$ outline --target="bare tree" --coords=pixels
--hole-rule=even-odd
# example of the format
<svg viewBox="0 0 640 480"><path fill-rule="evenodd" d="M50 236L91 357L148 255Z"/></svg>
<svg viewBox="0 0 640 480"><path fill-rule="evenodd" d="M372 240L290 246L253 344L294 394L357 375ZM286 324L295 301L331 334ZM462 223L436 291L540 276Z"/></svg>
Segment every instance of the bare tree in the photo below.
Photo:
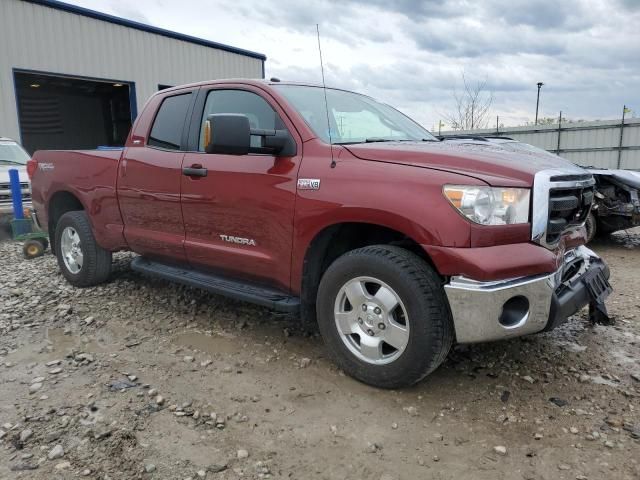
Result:
<svg viewBox="0 0 640 480"><path fill-rule="evenodd" d="M493 102L493 93L487 89L487 79L473 83L467 80L464 70L461 74L462 78L463 88L461 92L456 89L452 92L455 103L455 109L453 113L444 115L446 122L455 130L468 130L486 128L489 120L489 110Z"/></svg>

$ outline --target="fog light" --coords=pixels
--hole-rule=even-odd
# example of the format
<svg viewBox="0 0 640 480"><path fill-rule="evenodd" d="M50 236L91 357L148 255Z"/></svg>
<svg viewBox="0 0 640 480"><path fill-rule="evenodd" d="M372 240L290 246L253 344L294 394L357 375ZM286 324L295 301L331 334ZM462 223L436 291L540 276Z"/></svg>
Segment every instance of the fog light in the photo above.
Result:
<svg viewBox="0 0 640 480"><path fill-rule="evenodd" d="M499 323L506 328L514 328L523 324L527 320L529 312L529 302L527 298L521 295L510 298L503 305L502 313L499 318Z"/></svg>

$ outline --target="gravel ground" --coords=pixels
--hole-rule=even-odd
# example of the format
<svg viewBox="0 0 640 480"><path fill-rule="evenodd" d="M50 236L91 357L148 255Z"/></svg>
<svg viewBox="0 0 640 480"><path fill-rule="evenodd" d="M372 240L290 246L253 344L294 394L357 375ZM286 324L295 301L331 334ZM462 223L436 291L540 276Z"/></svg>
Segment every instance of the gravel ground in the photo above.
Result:
<svg viewBox="0 0 640 480"><path fill-rule="evenodd" d="M316 479L640 479L640 322L636 314L640 301L640 229L592 245L610 264L615 292L607 304L618 323L609 327L588 325L584 311L554 332L509 341L455 348L440 370L412 389L386 391L371 388L346 377L328 360L317 332L304 330L296 318L279 316L260 308L140 276L127 268L131 255L117 254L111 282L98 288L75 289L66 284L52 255L24 262L19 244L0 242L0 478L191 479L285 478Z"/></svg>

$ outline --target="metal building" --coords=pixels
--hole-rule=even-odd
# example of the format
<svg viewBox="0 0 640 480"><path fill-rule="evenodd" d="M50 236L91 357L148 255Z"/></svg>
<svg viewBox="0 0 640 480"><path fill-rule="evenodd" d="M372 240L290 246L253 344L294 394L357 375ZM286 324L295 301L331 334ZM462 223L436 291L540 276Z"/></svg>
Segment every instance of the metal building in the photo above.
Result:
<svg viewBox="0 0 640 480"><path fill-rule="evenodd" d="M19 139L30 153L38 149L90 148L122 145L138 110L153 93L165 87L209 79L230 78L263 78L266 57L261 54L173 32L53 0L0 0L0 136Z"/></svg>

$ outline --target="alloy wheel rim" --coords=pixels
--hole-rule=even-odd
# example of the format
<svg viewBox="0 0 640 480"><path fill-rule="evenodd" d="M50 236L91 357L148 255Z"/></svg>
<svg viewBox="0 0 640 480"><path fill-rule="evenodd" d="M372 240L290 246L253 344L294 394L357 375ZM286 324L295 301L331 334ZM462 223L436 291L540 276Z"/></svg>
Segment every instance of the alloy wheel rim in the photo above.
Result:
<svg viewBox="0 0 640 480"><path fill-rule="evenodd" d="M71 273L76 274L81 270L83 263L83 255L80 238L76 230L72 227L65 227L61 236L61 252L64 263L66 267Z"/></svg>
<svg viewBox="0 0 640 480"><path fill-rule="evenodd" d="M334 317L337 329L341 339L350 352L359 359L370 364L381 365L391 363L401 356L408 344L410 329L409 318L405 307L399 295L388 285L380 280L373 277L362 276L352 279L345 283L339 291L334 306Z"/></svg>

